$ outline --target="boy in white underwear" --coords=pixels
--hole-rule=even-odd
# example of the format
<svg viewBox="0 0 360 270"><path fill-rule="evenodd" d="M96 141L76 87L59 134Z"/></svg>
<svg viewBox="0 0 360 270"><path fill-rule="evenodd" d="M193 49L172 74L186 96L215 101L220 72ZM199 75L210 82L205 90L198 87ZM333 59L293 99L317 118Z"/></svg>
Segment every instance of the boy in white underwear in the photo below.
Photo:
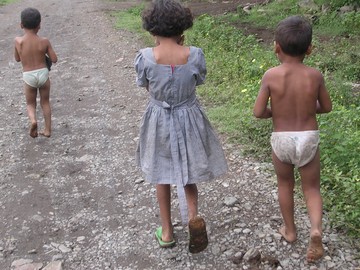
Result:
<svg viewBox="0 0 360 270"><path fill-rule="evenodd" d="M39 89L40 97L40 104L43 112L45 124L44 130L38 133L46 137L51 137L51 110L49 97L50 93L50 87L49 70L46 63L46 54L52 63L57 63L57 56L52 47L50 41L46 38L38 36L37 34L40 28L41 18L40 12L36 9L32 8L26 8L21 13L21 28L24 29L24 35L20 37L15 37L15 50L14 54L16 62L21 62L23 69L23 74L24 86L28 115L31 123L30 130L30 136L34 138L38 136L36 113L36 107L37 89Z"/></svg>
<svg viewBox="0 0 360 270"><path fill-rule="evenodd" d="M280 62L278 66L269 69L263 76L259 93L254 108L254 115L258 118L272 118L273 124L273 132L271 138L272 156L278 183L278 196L280 208L285 225L278 230L287 242L294 242L297 238L294 217L294 167L298 168L301 178L302 188L306 202L311 225L309 245L307 251L307 260L311 262L320 259L323 255L324 251L322 243L322 200L320 192L320 175L319 134L316 113L329 113L332 109L332 104L321 73L315 69L304 65L303 61L306 55L310 55L312 48L312 27L306 20L299 16L291 16L280 22L277 27L275 34L275 52Z"/></svg>

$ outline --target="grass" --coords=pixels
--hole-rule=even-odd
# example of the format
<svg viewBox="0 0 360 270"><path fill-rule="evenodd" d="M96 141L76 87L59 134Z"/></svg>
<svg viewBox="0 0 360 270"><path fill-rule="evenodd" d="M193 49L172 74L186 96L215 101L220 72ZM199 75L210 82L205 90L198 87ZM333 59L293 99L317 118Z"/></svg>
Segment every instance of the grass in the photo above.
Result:
<svg viewBox="0 0 360 270"><path fill-rule="evenodd" d="M1 6L12 3L12 2L16 2L18 0L0 0L0 6Z"/></svg>

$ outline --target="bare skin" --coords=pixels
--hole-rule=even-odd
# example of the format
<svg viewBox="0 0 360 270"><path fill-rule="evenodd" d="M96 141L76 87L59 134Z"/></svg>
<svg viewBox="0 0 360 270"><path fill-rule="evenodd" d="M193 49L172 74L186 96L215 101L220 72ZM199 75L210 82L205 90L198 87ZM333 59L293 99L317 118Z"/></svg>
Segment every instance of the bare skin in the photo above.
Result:
<svg viewBox="0 0 360 270"><path fill-rule="evenodd" d="M158 203L159 203L161 223L162 229L162 241L169 242L173 240L173 228L171 220L171 194L170 185L164 184L160 184L156 186ZM188 208L188 216L190 220L197 216L198 212L198 193L197 186L194 184L184 186L185 191Z"/></svg>
<svg viewBox="0 0 360 270"><path fill-rule="evenodd" d="M307 255L306 257L308 262L313 262L319 259L323 256L324 252L324 249L322 243L322 239L320 234L312 234L309 241L309 245L307 249Z"/></svg>
<svg viewBox="0 0 360 270"><path fill-rule="evenodd" d="M17 62L21 62L24 72L29 71L46 68L45 59L46 53L54 64L57 62L57 56L52 47L48 39L38 36L37 34L40 28L40 24L36 29L25 29L22 24L20 28L24 29L24 35L20 37L15 37L15 44L14 57ZM28 116L30 121L30 137L35 138L39 134L46 137L51 137L51 119L50 94L50 79L48 79L44 85L39 88L40 98L40 104L43 112L45 125L44 130L38 133L37 127L36 110L36 105L37 89L30 86L24 83L24 90L26 99Z"/></svg>
<svg viewBox="0 0 360 270"><path fill-rule="evenodd" d="M182 45L184 40L182 36L170 37L165 37L155 36L157 46L153 48L154 56L158 64L171 65L182 65L187 63L190 52L190 48Z"/></svg>
<svg viewBox="0 0 360 270"><path fill-rule="evenodd" d="M323 77L321 73L315 69L307 66L303 64L304 55L296 57L284 54L279 44L275 43L275 53L282 64L269 70L263 75L261 86L254 108L254 115L258 118L272 118L273 124L273 130L276 132L287 131L298 131L317 130L318 128L316 117L316 113L326 113L331 111L332 107L331 101L329 95L325 86ZM321 241L322 229L322 200L320 192L320 155L318 150L313 160L309 163L299 169L303 191L311 224L309 245L307 255L308 260L313 261L322 257L324 252ZM277 177L279 202L280 208L285 225L278 230L285 240L291 243L297 240L295 221L294 223L294 199L293 194L295 182L294 173L294 165L282 162L277 157L273 151L272 157ZM311 54L311 45L310 45L306 54ZM271 104L270 108L267 103Z"/></svg>

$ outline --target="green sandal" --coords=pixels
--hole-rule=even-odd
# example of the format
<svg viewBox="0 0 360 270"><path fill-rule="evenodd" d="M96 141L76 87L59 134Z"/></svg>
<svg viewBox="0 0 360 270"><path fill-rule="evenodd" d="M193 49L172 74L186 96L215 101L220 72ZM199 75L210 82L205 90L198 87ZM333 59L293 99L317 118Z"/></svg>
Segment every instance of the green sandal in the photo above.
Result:
<svg viewBox="0 0 360 270"><path fill-rule="evenodd" d="M170 241L168 242L164 242L162 239L162 227L160 227L156 229L155 233L155 237L158 242L160 246L160 247L165 248L170 248L174 246L176 242L175 241L175 240Z"/></svg>

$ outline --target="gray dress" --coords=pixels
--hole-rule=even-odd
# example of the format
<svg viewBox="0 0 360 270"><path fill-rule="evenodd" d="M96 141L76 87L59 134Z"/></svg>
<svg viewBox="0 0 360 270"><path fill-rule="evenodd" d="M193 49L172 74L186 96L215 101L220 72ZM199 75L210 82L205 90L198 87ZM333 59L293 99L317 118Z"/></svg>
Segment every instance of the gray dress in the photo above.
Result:
<svg viewBox="0 0 360 270"><path fill-rule="evenodd" d="M174 184L182 187L186 185L210 180L226 172L227 165L221 145L212 127L198 101L195 94L196 86L204 83L206 72L206 68L204 54L200 48L190 47L190 55L186 64L176 66L157 64L151 47L140 50L135 59L135 67L137 74L136 84L141 87L148 87L150 99L141 122L139 140L136 156L137 162L144 174L147 181L156 184Z"/></svg>

